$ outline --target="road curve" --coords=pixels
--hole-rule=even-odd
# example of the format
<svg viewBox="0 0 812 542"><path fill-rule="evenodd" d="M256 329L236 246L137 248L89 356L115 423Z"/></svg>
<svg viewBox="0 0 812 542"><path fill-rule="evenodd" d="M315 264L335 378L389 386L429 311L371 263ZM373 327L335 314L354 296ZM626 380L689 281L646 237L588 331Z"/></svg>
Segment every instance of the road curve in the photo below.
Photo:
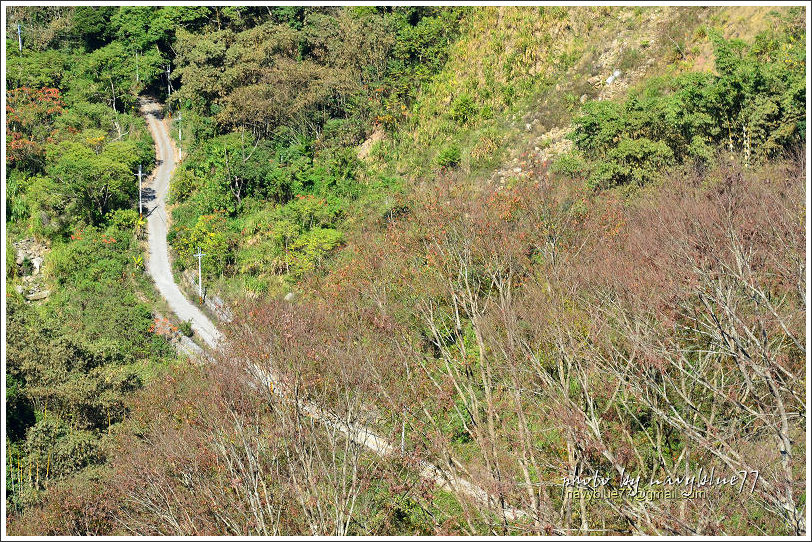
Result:
<svg viewBox="0 0 812 542"><path fill-rule="evenodd" d="M140 106L156 145L156 156L157 166L152 176L151 187L155 192L154 197L148 204L149 259L147 267L160 293L181 320L191 320L194 331L213 349L221 342L222 335L211 321L192 303L181 292L174 280L169 259L167 239L168 223L165 202L175 164L175 154L165 125L161 119L161 106L157 102L141 97ZM381 456L390 456L397 453L397 448L363 425L339 418L313 403L298 401L300 407L305 414L329 428L339 431L355 442ZM484 504L492 505L497 502L492 495L451 471L443 469L425 461L420 464L420 475L439 486L468 496ZM282 398L289 400L291 394L285 392L278 379L252 362L248 362L254 381ZM529 517L525 511L502 504L502 512L507 520L514 521Z"/></svg>
<svg viewBox="0 0 812 542"><path fill-rule="evenodd" d="M145 204L145 213L147 213L149 254L147 268L161 295L167 302L171 310L183 321L191 321L192 329L209 346L213 348L217 346L222 336L210 319L194 304L185 297L175 282L172 273L167 242L168 224L168 216L166 210L166 201L172 173L175 167L175 152L170 140L166 126L162 120L161 106L157 102L142 98L139 104L155 143L156 149L156 167L152 174L151 187L154 191L154 198Z"/></svg>

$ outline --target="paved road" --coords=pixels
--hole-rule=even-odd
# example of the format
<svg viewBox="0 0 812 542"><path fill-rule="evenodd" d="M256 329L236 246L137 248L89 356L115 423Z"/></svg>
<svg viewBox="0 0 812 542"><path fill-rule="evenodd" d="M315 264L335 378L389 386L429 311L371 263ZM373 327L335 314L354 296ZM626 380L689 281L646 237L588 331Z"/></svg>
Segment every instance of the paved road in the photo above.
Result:
<svg viewBox="0 0 812 542"><path fill-rule="evenodd" d="M216 347L222 336L215 326L198 307L186 298L175 283L172 273L167 242L168 223L166 204L171 175L175 167L175 151L170 141L167 128L161 118L161 107L157 102L141 99L141 112L147 120L148 127L156 144L156 158L157 166L150 181L145 186L154 190L154 199L146 203L144 212L148 215L148 232L149 254L147 268L162 296L167 302L172 311L183 321L191 321L194 332L211 347Z"/></svg>
<svg viewBox="0 0 812 542"><path fill-rule="evenodd" d="M168 254L167 235L168 225L165 201L168 191L171 174L175 166L175 152L168 135L167 127L161 119L161 106L155 102L141 99L141 110L146 119L156 145L158 165L148 186L154 190L154 198L147 203L150 254L148 264L148 270L161 294L181 320L191 320L193 329L209 346L215 347L223 337L213 323L192 303L182 293L174 281ZM364 426L342 419L312 403L301 401L299 405L308 416L337 431L381 456L389 456L397 453L397 448ZM420 475L441 487L467 495L482 503L494 503L494 498L485 491L456 474L427 462L421 462ZM253 362L249 362L255 380L283 398L289 395L276 377L265 371ZM502 510L507 519L513 521L527 517L527 512L507 506Z"/></svg>

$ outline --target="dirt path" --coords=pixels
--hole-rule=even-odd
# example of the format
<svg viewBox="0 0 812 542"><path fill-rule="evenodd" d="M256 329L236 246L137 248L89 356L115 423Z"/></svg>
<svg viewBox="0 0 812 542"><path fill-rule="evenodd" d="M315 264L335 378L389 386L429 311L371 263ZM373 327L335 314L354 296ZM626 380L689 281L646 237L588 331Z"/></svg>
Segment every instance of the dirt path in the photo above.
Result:
<svg viewBox="0 0 812 542"><path fill-rule="evenodd" d="M175 167L175 150L171 143L166 125L161 118L163 112L159 103L142 98L140 106L156 145L156 160L157 166L145 188L151 191L144 211L147 215L149 252L147 268L161 295L167 302L172 311L183 321L191 321L194 332L211 347L216 347L222 336L213 323L204 315L202 311L185 297L175 282L172 273L167 242L168 224L168 216L166 210L166 201L171 175Z"/></svg>

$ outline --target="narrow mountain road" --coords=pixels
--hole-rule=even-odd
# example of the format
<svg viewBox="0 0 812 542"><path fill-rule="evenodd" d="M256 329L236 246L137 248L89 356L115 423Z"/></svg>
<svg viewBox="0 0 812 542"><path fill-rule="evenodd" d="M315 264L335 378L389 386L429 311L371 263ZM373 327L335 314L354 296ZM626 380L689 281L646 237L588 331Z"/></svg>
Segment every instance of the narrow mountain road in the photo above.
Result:
<svg viewBox="0 0 812 542"><path fill-rule="evenodd" d="M192 303L182 293L175 282L171 270L167 240L168 225L166 202L171 175L175 167L175 156L166 125L163 121L161 104L142 97L140 107L156 145L156 166L150 186L154 192L154 198L149 201L146 208L148 213L149 253L148 269L161 295L181 320L191 320L194 331L213 349L220 345L223 337L212 322ZM368 428L352 421L343 419L315 404L299 400L299 406L304 413L328 428L342 433L349 439L384 457L396 454L397 448ZM487 505L499 508L507 520L514 521L529 517L526 512L504 504L498 504L496 499L486 491L456 474L453 468L444 469L426 461L420 461L420 475L424 478L433 481L437 486L461 494ZM247 364L255 382L282 398L289 401L292 395L275 375L268 372L249 360Z"/></svg>
<svg viewBox="0 0 812 542"><path fill-rule="evenodd" d="M156 160L157 166L152 176L151 187L154 192L154 198L146 204L145 213L147 213L149 254L147 268L161 295L167 302L171 310L183 321L191 321L192 327L196 334L211 347L216 347L222 336L215 326L200 309L186 298L175 283L170 262L167 240L168 226L168 216L166 210L166 201L172 173L175 167L175 150L171 143L166 125L162 119L162 109L159 103L143 98L140 102L141 110L147 121L148 126L156 145Z"/></svg>

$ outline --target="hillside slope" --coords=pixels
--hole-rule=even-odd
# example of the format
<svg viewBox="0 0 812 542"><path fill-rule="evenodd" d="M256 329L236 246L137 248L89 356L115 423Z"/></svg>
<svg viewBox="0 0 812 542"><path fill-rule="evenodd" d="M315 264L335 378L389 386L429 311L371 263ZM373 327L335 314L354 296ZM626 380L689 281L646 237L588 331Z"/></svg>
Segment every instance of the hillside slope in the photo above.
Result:
<svg viewBox="0 0 812 542"><path fill-rule="evenodd" d="M807 532L806 413L806 11L800 8L734 7L116 7L13 8L31 36L23 51L8 47L8 241L26 253L8 259L7 458L8 531L13 534L202 535L802 535ZM169 339L184 323L156 317L167 310L149 277L133 172L153 164L153 141L134 107L144 94L166 103L166 126L184 158L158 163L170 223L163 277L198 266L193 251L202 248L204 281L228 306L231 321L185 331L222 336L211 363L201 367L173 357ZM371 453L341 427L367 427L385 454Z"/></svg>

